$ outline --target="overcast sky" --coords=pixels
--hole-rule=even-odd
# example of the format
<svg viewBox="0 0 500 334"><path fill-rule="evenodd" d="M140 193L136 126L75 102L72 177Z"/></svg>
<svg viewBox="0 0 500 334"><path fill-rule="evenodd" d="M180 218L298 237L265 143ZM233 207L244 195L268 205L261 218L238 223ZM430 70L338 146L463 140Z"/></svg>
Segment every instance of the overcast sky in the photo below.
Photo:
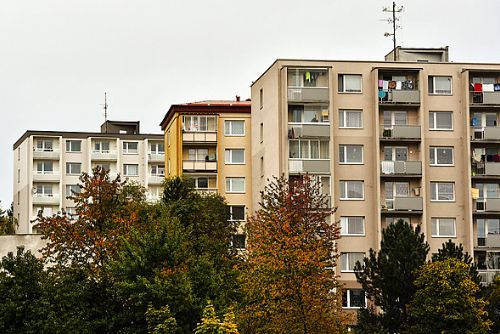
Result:
<svg viewBox="0 0 500 334"><path fill-rule="evenodd" d="M159 123L171 104L210 99L234 99L235 95L250 97L250 84L277 58L342 59L381 60L392 47L391 39L382 35L392 28L381 19L389 16L381 11L384 6L390 6L392 2L379 0L209 0L3 0L0 9L0 100L1 125L0 198L2 207L6 208L12 200L12 144L27 130L97 131L103 120L103 93L108 92L109 120L140 120L142 132L160 133ZM467 1L459 0L409 0L396 2L404 7L398 44L409 47L437 47L449 45L451 61L492 62L500 63L500 0Z"/></svg>

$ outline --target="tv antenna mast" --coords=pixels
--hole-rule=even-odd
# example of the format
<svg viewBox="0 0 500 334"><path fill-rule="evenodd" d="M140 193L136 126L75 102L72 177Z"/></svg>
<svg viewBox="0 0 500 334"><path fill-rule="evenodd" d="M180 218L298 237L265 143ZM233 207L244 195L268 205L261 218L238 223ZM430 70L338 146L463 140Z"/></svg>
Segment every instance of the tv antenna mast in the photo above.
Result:
<svg viewBox="0 0 500 334"><path fill-rule="evenodd" d="M393 60L396 61L396 30L401 28L401 26L396 24L396 23L401 18L397 17L396 18L396 13L401 13L405 7L401 6L400 6L396 8L396 4L394 0L391 7L385 7L383 8L383 12L393 13L392 14L392 18L385 19L384 21L386 21L390 24L392 24L392 33L386 32L384 34L385 37L392 36L393 38Z"/></svg>
<svg viewBox="0 0 500 334"><path fill-rule="evenodd" d="M103 107L104 111L105 125L105 133L108 133L107 115L108 104L107 103L107 94L105 91L104 96L104 103Z"/></svg>

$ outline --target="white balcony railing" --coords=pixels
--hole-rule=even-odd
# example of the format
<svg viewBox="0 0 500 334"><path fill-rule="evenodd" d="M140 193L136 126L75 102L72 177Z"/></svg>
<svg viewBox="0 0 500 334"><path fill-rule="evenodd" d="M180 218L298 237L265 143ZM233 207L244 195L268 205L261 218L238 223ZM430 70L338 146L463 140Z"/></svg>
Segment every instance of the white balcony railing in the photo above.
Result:
<svg viewBox="0 0 500 334"><path fill-rule="evenodd" d="M35 171L33 174L33 181L42 182L58 182L60 178L60 174L59 171Z"/></svg>
<svg viewBox="0 0 500 334"><path fill-rule="evenodd" d="M149 161L154 162L164 162L165 160L165 154L162 152L157 152L159 153L153 152L155 153L150 152L148 155L148 157Z"/></svg>
<svg viewBox="0 0 500 334"><path fill-rule="evenodd" d="M99 160L103 161L116 160L117 158L117 151L105 150L93 150L91 156L92 160Z"/></svg>
<svg viewBox="0 0 500 334"><path fill-rule="evenodd" d="M50 149L45 149L35 148L33 151L33 158L36 159L46 159L55 160L59 159L60 153L59 149L54 149L48 150Z"/></svg>
<svg viewBox="0 0 500 334"><path fill-rule="evenodd" d="M59 196L56 194L35 194L33 197L33 204L50 205L58 205L59 203Z"/></svg>
<svg viewBox="0 0 500 334"><path fill-rule="evenodd" d="M161 183L165 180L165 176L161 174L152 174L148 176L148 184L163 184Z"/></svg>

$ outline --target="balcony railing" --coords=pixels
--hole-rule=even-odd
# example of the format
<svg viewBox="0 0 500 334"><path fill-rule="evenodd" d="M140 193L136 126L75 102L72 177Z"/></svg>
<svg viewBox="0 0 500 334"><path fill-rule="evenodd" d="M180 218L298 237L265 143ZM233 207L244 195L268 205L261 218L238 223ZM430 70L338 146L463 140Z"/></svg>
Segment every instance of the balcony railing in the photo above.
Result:
<svg viewBox="0 0 500 334"><path fill-rule="evenodd" d="M189 170L210 171L216 171L217 169L217 161L215 160L183 160L183 170Z"/></svg>
<svg viewBox="0 0 500 334"><path fill-rule="evenodd" d="M218 189L216 188L195 188L195 191L201 194L214 194L218 193Z"/></svg>
<svg viewBox="0 0 500 334"><path fill-rule="evenodd" d="M420 94L419 90L379 90L379 103L382 104L420 104Z"/></svg>
<svg viewBox="0 0 500 334"><path fill-rule="evenodd" d="M476 211L481 212L500 212L500 198L480 198L476 200Z"/></svg>
<svg viewBox="0 0 500 334"><path fill-rule="evenodd" d="M61 152L57 149L51 149L53 150L35 148L33 152L33 158L36 159L48 159L55 160L59 159L60 153Z"/></svg>
<svg viewBox="0 0 500 334"><path fill-rule="evenodd" d="M484 237L477 237L475 246L477 247L496 248L500 248L500 234L498 233L489 233Z"/></svg>
<svg viewBox="0 0 500 334"><path fill-rule="evenodd" d="M59 203L59 196L56 194L51 195L45 194L35 194L33 197L33 204L50 205L58 205Z"/></svg>
<svg viewBox="0 0 500 334"><path fill-rule="evenodd" d="M309 159L289 159L289 172L292 173L330 173L330 159L315 159L317 160Z"/></svg>
<svg viewBox="0 0 500 334"><path fill-rule="evenodd" d="M213 143L217 142L217 132L207 132L195 131L187 132L189 131L184 131L182 135L183 141L183 142L202 143L212 142Z"/></svg>
<svg viewBox="0 0 500 334"><path fill-rule="evenodd" d="M423 201L422 197L395 197L392 199L386 199L385 204L382 209L385 211L405 211L409 212L414 211L419 212L423 210Z"/></svg>
<svg viewBox="0 0 500 334"><path fill-rule="evenodd" d="M384 176L388 176L392 175L397 176L403 176L407 175L409 176L413 175L420 176L422 175L422 161L381 161L381 174Z"/></svg>
<svg viewBox="0 0 500 334"><path fill-rule="evenodd" d="M483 285L488 285L493 282L493 281L497 275L500 275L500 269L489 269L485 270L478 270L478 271L480 278L480 283Z"/></svg>
<svg viewBox="0 0 500 334"><path fill-rule="evenodd" d="M500 162L487 162L489 161L484 162L484 160L482 160L478 162L473 161L472 164L472 170L473 176L500 176Z"/></svg>
<svg viewBox="0 0 500 334"><path fill-rule="evenodd" d="M421 140L421 129L420 125L395 125L389 126L385 125L380 127L380 139L387 139L391 140L398 139L406 139Z"/></svg>
<svg viewBox="0 0 500 334"><path fill-rule="evenodd" d="M163 184L161 183L165 180L165 176L160 174L153 174L148 176L148 184Z"/></svg>
<svg viewBox="0 0 500 334"><path fill-rule="evenodd" d="M328 87L288 87L288 102L329 102L329 91Z"/></svg>
<svg viewBox="0 0 500 334"><path fill-rule="evenodd" d="M316 123L310 123L306 124L296 123L288 123L288 139L298 138L315 137L313 138L324 137L330 137L330 128L329 123L325 122L320 122Z"/></svg>
<svg viewBox="0 0 500 334"><path fill-rule="evenodd" d="M500 103L500 91L495 91L493 92L470 92L470 103L473 105L499 105Z"/></svg>
<svg viewBox="0 0 500 334"><path fill-rule="evenodd" d="M491 126L489 127L471 127L471 132L473 142L474 141L496 141L500 140L500 127Z"/></svg>
<svg viewBox="0 0 500 334"><path fill-rule="evenodd" d="M58 182L60 178L60 176L59 171L35 171L33 175L33 181L40 182Z"/></svg>
<svg viewBox="0 0 500 334"><path fill-rule="evenodd" d="M117 159L117 153L116 151L106 150L94 150L93 152L92 150L91 156L92 160L109 161L113 161Z"/></svg>
<svg viewBox="0 0 500 334"><path fill-rule="evenodd" d="M148 160L151 162L164 162L165 160L165 154L163 153L151 153L151 151L148 155Z"/></svg>

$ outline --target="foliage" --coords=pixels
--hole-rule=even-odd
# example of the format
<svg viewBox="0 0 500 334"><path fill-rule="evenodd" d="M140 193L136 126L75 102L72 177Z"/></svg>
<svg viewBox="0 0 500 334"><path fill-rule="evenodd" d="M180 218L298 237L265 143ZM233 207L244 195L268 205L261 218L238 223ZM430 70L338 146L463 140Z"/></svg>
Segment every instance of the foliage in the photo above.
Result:
<svg viewBox="0 0 500 334"><path fill-rule="evenodd" d="M238 313L241 331L251 333L337 333L342 331L344 318L341 312L340 288L333 269L336 265L337 253L335 242L339 237L339 229L336 224L327 221L334 211L328 208L328 198L320 194L319 184L307 175L300 180L295 182L289 181L283 177L275 179L267 185L262 196L261 207L247 222L248 243L246 264L242 268L241 280L245 297Z"/></svg>
<svg viewBox="0 0 500 334"><path fill-rule="evenodd" d="M150 303L146 312L146 319L147 323L148 333L153 334L174 334L176 330L177 324L175 319L172 315L170 309L167 305L163 306L159 309L155 309Z"/></svg>
<svg viewBox="0 0 500 334"><path fill-rule="evenodd" d="M362 264L358 262L355 267L356 276L367 296L378 307L383 311L379 314L375 314L371 317L365 317L365 321L372 321L372 325L360 323L356 333L364 333L363 328L382 326L386 331L391 333L400 332L411 324L411 320L406 308L407 304L411 301L416 290L414 285L415 275L415 270L425 263L426 257L430 246L425 242L425 238L418 225L414 229L406 222L400 220L383 229L380 249L377 253L372 248Z"/></svg>
<svg viewBox="0 0 500 334"><path fill-rule="evenodd" d="M444 260L425 264L418 270L415 285L417 289L413 299L409 305L409 311L416 318L416 323L409 328L408 333L487 333L491 323L487 318L487 313L484 309L486 302L476 297L479 287L471 278L469 272L469 265L455 258L451 257Z"/></svg>
<svg viewBox="0 0 500 334"><path fill-rule="evenodd" d="M12 202L10 208L6 211L5 211L0 208L0 235L13 234L15 234L18 224L17 220L14 216L13 211L13 204Z"/></svg>
<svg viewBox="0 0 500 334"><path fill-rule="evenodd" d="M442 244L442 248L437 251L439 252L432 255L432 261L442 261L448 258L455 258L463 262L469 266L469 272L471 276L475 283L479 285L481 281L478 270L477 271L477 266L474 262L472 257L466 251L464 254L464 249L462 244L456 245L450 238L448 241Z"/></svg>
<svg viewBox="0 0 500 334"><path fill-rule="evenodd" d="M500 276L497 275L492 283L484 291L484 296L488 303L486 309L488 313L490 319L493 323L491 330L491 333L500 333Z"/></svg>
<svg viewBox="0 0 500 334"><path fill-rule="evenodd" d="M203 315L200 323L198 323L193 333L196 334L238 334L239 332L236 325L233 311L229 310L225 315L222 321L216 316L215 308L210 300L207 305L203 310Z"/></svg>

